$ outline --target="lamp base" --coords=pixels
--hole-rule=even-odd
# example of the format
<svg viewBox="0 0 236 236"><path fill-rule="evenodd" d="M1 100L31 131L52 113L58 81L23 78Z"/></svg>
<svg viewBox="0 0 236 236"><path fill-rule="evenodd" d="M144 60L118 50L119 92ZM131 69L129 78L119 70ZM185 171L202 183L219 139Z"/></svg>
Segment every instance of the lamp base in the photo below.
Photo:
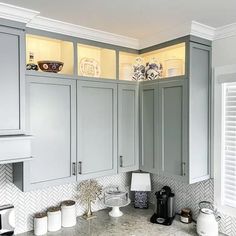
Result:
<svg viewBox="0 0 236 236"><path fill-rule="evenodd" d="M134 207L137 208L144 209L148 209L149 206L148 201L148 192L144 191L135 191Z"/></svg>

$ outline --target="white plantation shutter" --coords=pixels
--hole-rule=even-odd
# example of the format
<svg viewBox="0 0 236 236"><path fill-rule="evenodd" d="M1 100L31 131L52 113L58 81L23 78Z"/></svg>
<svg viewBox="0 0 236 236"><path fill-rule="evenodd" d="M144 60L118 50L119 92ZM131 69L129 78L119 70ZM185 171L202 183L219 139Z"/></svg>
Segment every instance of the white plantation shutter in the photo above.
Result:
<svg viewBox="0 0 236 236"><path fill-rule="evenodd" d="M222 138L223 149L222 155L223 153L222 168L222 198L223 204L232 207L236 207L236 83L225 83L223 87L224 91L223 96L223 115L222 119L223 123Z"/></svg>

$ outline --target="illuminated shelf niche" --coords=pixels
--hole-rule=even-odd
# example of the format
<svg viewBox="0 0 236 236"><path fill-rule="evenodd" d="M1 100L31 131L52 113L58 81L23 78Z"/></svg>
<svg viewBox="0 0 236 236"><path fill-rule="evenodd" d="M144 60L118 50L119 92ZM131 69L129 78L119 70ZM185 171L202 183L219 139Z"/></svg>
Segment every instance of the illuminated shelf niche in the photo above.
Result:
<svg viewBox="0 0 236 236"><path fill-rule="evenodd" d="M135 63L136 58L140 57L139 56L139 54L136 54L124 52L120 52L119 55L119 79L122 80L132 80L133 72L133 66Z"/></svg>
<svg viewBox="0 0 236 236"><path fill-rule="evenodd" d="M92 77L110 79L116 79L116 54L115 50L108 49L104 48L81 44L77 44L78 56L78 75L81 76Z"/></svg>
<svg viewBox="0 0 236 236"><path fill-rule="evenodd" d="M73 44L72 42L55 39L33 35L26 35L26 63L29 63L29 54L33 52L34 58L34 62L36 65L38 61L46 60L59 61L63 62L64 63L62 71L58 72L61 74L65 74L72 75L74 70L74 55Z"/></svg>
<svg viewBox="0 0 236 236"><path fill-rule="evenodd" d="M163 72L162 77L165 78L177 76L181 76L185 75L185 43L182 43L167 47L153 51L146 53L140 55L143 59L145 64L153 61L153 59L162 64L163 68Z"/></svg>

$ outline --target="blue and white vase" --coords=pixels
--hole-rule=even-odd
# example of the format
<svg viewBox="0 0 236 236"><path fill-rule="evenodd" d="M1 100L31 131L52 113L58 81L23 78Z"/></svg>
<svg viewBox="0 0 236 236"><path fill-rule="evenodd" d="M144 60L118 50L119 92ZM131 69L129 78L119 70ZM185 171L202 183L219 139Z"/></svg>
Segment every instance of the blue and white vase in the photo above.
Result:
<svg viewBox="0 0 236 236"><path fill-rule="evenodd" d="M136 58L135 63L133 66L133 74L132 79L137 81L144 80L145 80L145 66L143 64L143 59L141 57L137 57L139 58Z"/></svg>
<svg viewBox="0 0 236 236"><path fill-rule="evenodd" d="M145 74L146 80L153 80L157 79L162 78L163 72L163 67L161 63L157 63L155 58L154 58L150 61L152 62L147 62L146 65L145 70Z"/></svg>

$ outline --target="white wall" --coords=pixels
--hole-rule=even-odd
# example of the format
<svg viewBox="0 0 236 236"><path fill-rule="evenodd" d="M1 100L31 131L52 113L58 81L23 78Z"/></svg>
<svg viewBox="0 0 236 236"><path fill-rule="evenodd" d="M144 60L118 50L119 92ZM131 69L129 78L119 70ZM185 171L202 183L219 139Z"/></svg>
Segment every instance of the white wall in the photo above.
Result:
<svg viewBox="0 0 236 236"><path fill-rule="evenodd" d="M215 40L212 45L212 63L213 67L228 65L236 64L236 36L232 36L232 37L225 38L223 39Z"/></svg>

